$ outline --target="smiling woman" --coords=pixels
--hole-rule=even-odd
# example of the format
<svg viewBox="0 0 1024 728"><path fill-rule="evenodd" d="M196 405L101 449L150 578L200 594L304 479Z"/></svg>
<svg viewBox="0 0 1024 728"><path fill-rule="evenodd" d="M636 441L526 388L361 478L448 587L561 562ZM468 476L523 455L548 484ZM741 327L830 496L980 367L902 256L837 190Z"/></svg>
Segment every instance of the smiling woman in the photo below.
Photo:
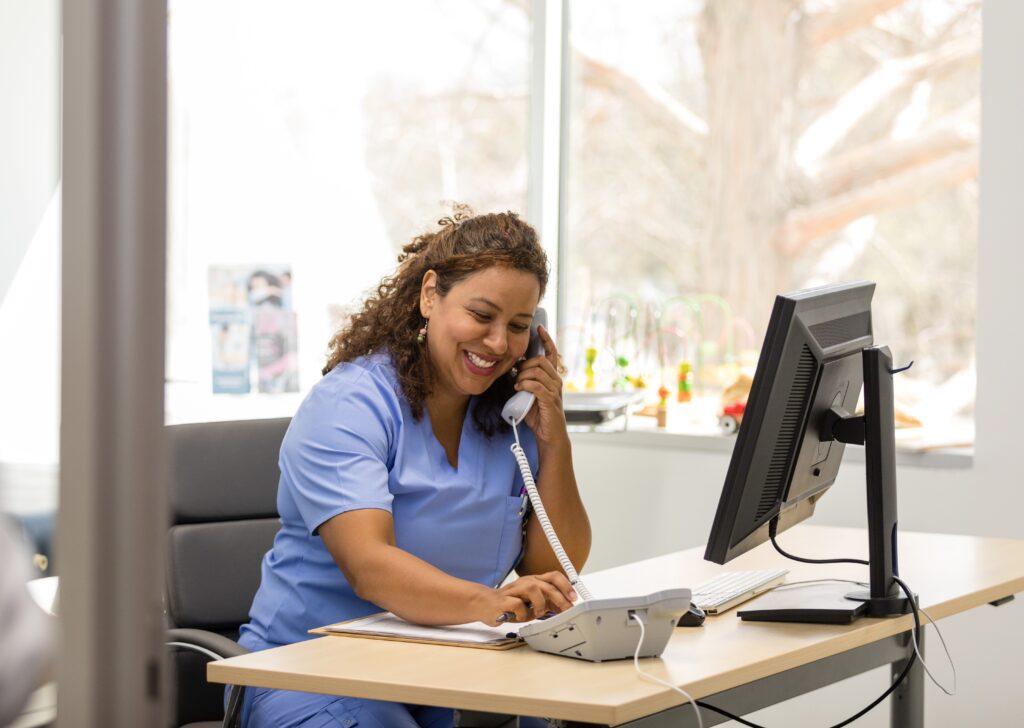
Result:
<svg viewBox="0 0 1024 728"><path fill-rule="evenodd" d="M325 373L338 364L387 349L414 417L421 417L424 402L429 392L442 395L459 381L448 360L458 351L469 350L485 361L504 357L506 351L493 349L521 338L521 348L525 352L529 325L538 302L543 297L548 279L548 262L534 229L512 212L474 216L462 206L452 216L441 219L438 230L420 235L403 248L397 272L382 281L376 292L334 337ZM466 393L482 396L474 414L477 424L489 436L500 427L499 409L514 391L511 379L496 377L481 390ZM501 331L502 343L490 338L475 349L464 344L471 322L478 326L475 336L491 337ZM510 371L514 358L505 366L491 371L498 374ZM416 336L426 324L425 347ZM455 287L461 287L451 302L447 300ZM436 320L430 320L435 307L439 314ZM506 327L492 325L504 320ZM463 340L457 347L451 340Z"/></svg>
<svg viewBox="0 0 1024 728"><path fill-rule="evenodd" d="M539 301L540 287L536 275L531 272L500 267L491 267L471 275L446 296L438 294L438 276L432 269L424 276L420 305L421 314L430 325L433 333L427 340L429 355L436 378L434 394L463 395L478 395L487 390L497 376L508 373L527 348L530 322Z"/></svg>
<svg viewBox="0 0 1024 728"><path fill-rule="evenodd" d="M577 597L528 506L517 464L510 451L513 435L499 417L502 405L517 389L536 395L519 436L549 516L575 568L581 568L590 550L590 527L575 481L562 403L557 346L543 326L538 331L546 353L525 360L531 324L548 280L548 262L533 229L512 212L474 216L461 208L434 231L418 236L405 247L397 268L333 338L325 375L298 409L282 445L279 502L281 529L263 563L263 579L239 642L253 650L305 640L309 629L386 610L414 623L435 625L518 620L567 609ZM275 726L311 719L310 725L321 725L452 726L451 710L259 689L247 695L242 717L248 726ZM505 584L514 569L520 578Z"/></svg>

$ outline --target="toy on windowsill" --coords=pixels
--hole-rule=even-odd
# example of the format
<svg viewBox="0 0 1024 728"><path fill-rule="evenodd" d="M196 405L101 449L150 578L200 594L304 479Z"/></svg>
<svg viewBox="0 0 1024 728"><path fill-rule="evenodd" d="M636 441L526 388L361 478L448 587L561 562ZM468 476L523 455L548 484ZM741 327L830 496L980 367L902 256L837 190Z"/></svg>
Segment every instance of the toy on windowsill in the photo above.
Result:
<svg viewBox="0 0 1024 728"><path fill-rule="evenodd" d="M691 366L688 362L681 362L679 368L677 390L677 402L682 403L692 401Z"/></svg>
<svg viewBox="0 0 1024 728"><path fill-rule="evenodd" d="M630 377L627 373L629 365L629 360L624 356L620 355L616 357L616 376L612 388L613 390L620 391L626 390L628 385L631 384Z"/></svg>
<svg viewBox="0 0 1024 728"><path fill-rule="evenodd" d="M745 409L745 403L739 402L724 406L718 420L721 431L728 436L737 432L742 420Z"/></svg>
<svg viewBox="0 0 1024 728"><path fill-rule="evenodd" d="M656 412L656 423L658 428L665 428L667 424L667 402L670 392L666 387L662 386L658 389L659 401Z"/></svg>
<svg viewBox="0 0 1024 728"><path fill-rule="evenodd" d="M722 409L719 414L718 421L721 431L728 435L735 434L741 425L752 382L751 376L741 373L723 392L721 396Z"/></svg>
<svg viewBox="0 0 1024 728"><path fill-rule="evenodd" d="M657 418L659 427L664 427L663 420L667 418L667 402L672 392L663 385L657 390L658 398L658 403L649 402L632 414L643 417L653 417Z"/></svg>
<svg viewBox="0 0 1024 728"><path fill-rule="evenodd" d="M593 391L595 388L595 372L594 367L597 357L597 348L591 346L586 349L585 356L586 365L585 370L585 384L584 386L586 391Z"/></svg>

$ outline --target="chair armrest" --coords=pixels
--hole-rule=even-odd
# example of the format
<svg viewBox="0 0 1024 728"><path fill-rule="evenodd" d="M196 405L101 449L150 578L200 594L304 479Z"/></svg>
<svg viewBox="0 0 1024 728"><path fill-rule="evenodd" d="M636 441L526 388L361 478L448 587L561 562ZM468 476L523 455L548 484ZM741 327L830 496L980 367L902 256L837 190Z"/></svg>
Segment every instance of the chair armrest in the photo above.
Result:
<svg viewBox="0 0 1024 728"><path fill-rule="evenodd" d="M173 628L166 631L167 645L196 651L207 655L212 659L222 659L246 654L250 651L232 640L219 634L205 630L186 628Z"/></svg>

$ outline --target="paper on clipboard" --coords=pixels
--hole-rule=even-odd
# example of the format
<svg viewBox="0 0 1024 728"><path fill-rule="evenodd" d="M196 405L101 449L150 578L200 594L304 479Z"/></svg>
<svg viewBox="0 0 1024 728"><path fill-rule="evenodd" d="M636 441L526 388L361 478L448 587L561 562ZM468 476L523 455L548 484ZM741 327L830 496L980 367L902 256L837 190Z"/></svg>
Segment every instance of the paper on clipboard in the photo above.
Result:
<svg viewBox="0 0 1024 728"><path fill-rule="evenodd" d="M317 634L331 634L382 639L494 649L507 649L524 644L518 634L521 624L508 624L492 627L478 622L447 626L428 626L412 624L389 612L384 612L366 617L332 624L310 631Z"/></svg>

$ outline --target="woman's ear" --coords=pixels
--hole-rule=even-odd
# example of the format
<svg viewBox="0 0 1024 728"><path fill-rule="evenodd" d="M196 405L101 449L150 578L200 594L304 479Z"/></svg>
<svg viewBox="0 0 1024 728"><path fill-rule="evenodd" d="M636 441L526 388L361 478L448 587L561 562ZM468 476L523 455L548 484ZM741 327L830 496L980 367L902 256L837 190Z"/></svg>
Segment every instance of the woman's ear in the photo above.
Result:
<svg viewBox="0 0 1024 728"><path fill-rule="evenodd" d="M437 273L433 270L428 270L423 277L420 294L420 311L423 318L429 319L437 294Z"/></svg>

